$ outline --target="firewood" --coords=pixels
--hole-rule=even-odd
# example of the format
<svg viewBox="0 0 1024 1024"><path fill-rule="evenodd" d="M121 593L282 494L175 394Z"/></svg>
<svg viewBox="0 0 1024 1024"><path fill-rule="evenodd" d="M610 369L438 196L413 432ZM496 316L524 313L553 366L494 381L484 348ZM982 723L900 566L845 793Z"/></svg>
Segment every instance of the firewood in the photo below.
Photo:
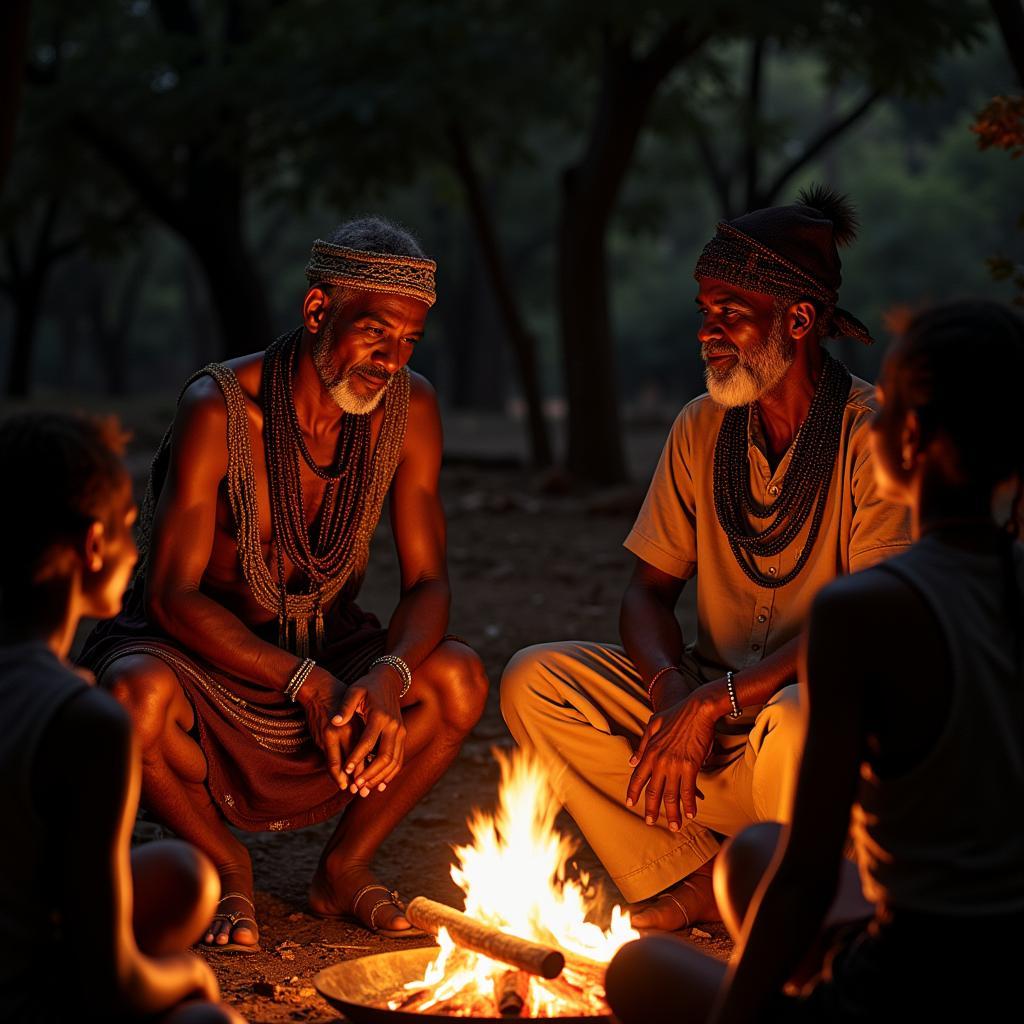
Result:
<svg viewBox="0 0 1024 1024"><path fill-rule="evenodd" d="M405 916L416 927L436 935L443 926L456 944L527 972L549 979L557 977L564 967L565 957L560 951L509 935L442 904L423 897L417 897L409 903Z"/></svg>

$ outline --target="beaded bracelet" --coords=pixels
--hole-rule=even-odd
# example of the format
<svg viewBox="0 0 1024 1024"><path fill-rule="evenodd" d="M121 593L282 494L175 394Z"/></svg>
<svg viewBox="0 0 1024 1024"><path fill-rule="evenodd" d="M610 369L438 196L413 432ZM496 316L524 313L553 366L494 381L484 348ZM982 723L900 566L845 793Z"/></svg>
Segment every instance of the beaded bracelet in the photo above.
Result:
<svg viewBox="0 0 1024 1024"><path fill-rule="evenodd" d="M653 688L656 682L666 673L674 671L679 671L679 667L675 665L669 665L658 670L651 679L647 687L647 694L649 702L653 705Z"/></svg>
<svg viewBox="0 0 1024 1024"><path fill-rule="evenodd" d="M726 683L731 709L728 714L728 718L735 719L741 718L743 713L738 703L734 679L735 674L732 670L726 671Z"/></svg>
<svg viewBox="0 0 1024 1024"><path fill-rule="evenodd" d="M372 668L380 664L387 665L396 670L402 678L402 687L399 694L400 699L406 695L412 683L412 673L406 662L399 656L392 654L385 654L376 658L371 662L369 667Z"/></svg>
<svg viewBox="0 0 1024 1024"><path fill-rule="evenodd" d="M316 662L312 659L307 657L303 659L285 687L284 694L294 704L297 700L297 695L303 685L312 671L316 666Z"/></svg>

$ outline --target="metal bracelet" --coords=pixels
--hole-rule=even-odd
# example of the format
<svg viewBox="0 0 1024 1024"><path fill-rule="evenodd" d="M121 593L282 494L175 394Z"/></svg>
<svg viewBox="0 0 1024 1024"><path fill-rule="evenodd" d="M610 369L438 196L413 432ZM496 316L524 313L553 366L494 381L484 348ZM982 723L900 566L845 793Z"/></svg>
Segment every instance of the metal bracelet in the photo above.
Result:
<svg viewBox="0 0 1024 1024"><path fill-rule="evenodd" d="M400 699L408 693L412 683L412 672L407 663L399 656L392 654L385 654L376 658L371 662L369 667L372 668L380 664L389 666L397 671L402 679L402 687L399 694Z"/></svg>
<svg viewBox="0 0 1024 1024"><path fill-rule="evenodd" d="M666 673L674 671L679 671L679 666L675 665L669 665L660 669L656 672L648 683L647 690L648 701L653 705L653 688L656 682Z"/></svg>
<svg viewBox="0 0 1024 1024"><path fill-rule="evenodd" d="M726 683L731 709L728 714L728 718L735 719L741 718L743 713L738 703L734 679L735 673L731 670L726 671Z"/></svg>
<svg viewBox="0 0 1024 1024"><path fill-rule="evenodd" d="M316 666L316 662L312 659L307 657L301 661L298 667L290 678L284 689L284 695L294 704L297 700L297 695L301 688L312 671Z"/></svg>

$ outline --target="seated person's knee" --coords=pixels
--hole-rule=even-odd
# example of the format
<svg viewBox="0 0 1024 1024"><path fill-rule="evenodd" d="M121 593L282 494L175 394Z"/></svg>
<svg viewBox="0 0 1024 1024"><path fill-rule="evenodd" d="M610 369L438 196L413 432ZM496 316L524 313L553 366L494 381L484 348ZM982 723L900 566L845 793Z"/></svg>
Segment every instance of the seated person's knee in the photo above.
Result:
<svg viewBox="0 0 1024 1024"><path fill-rule="evenodd" d="M781 689L766 705L765 712L771 716L772 732L792 736L794 742L801 742L806 728L806 715L800 699L798 684L792 684Z"/></svg>
<svg viewBox="0 0 1024 1024"><path fill-rule="evenodd" d="M682 941L666 935L651 935L623 946L615 955L606 972L605 987L608 1002L617 1018L625 1024L655 1024L660 1021L681 1021L681 1013L686 1001L685 987L680 969L680 957L691 951Z"/></svg>
<svg viewBox="0 0 1024 1024"><path fill-rule="evenodd" d="M163 714L171 701L181 688L174 671L158 658L147 655L131 655L119 659L104 671L100 681L122 705L128 708L134 723L139 716L144 718L156 713Z"/></svg>
<svg viewBox="0 0 1024 1024"><path fill-rule="evenodd" d="M214 913L220 894L220 882L217 872L209 858L189 844L177 839L167 839L139 846L132 852L132 869L135 888L134 925L140 947L151 953L171 953L194 941L206 926Z"/></svg>
<svg viewBox="0 0 1024 1024"><path fill-rule="evenodd" d="M542 672L549 645L541 644L524 648L516 653L509 661L504 669L500 683L500 703L503 716L508 721L509 715L515 713L515 709L531 702L534 697L537 677Z"/></svg>
<svg viewBox="0 0 1024 1024"><path fill-rule="evenodd" d="M489 684L484 666L477 653L465 644L449 641L442 645L434 655L436 660L434 676L438 683L441 714L446 724L463 733L468 733L478 722L485 708Z"/></svg>
<svg viewBox="0 0 1024 1024"><path fill-rule="evenodd" d="M782 833L782 826L774 822L761 822L748 827L726 842L717 857L713 875L715 898L724 921L734 936L738 933L751 900L764 874L770 865Z"/></svg>

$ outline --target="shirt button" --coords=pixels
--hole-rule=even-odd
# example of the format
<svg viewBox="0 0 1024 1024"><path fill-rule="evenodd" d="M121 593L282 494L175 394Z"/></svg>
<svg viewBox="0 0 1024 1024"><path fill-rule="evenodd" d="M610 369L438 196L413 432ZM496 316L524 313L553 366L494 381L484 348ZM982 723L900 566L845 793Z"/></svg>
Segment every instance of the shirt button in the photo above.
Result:
<svg viewBox="0 0 1024 1024"><path fill-rule="evenodd" d="M777 569L776 571L776 567L773 566L768 568L768 574L772 576L776 575Z"/></svg>
<svg viewBox="0 0 1024 1024"><path fill-rule="evenodd" d="M767 616L762 613L757 616L757 620L759 623L763 623L767 620Z"/></svg>
<svg viewBox="0 0 1024 1024"><path fill-rule="evenodd" d="M751 649L755 652L759 650L761 645L758 643L754 643L751 645Z"/></svg>
<svg viewBox="0 0 1024 1024"><path fill-rule="evenodd" d="M777 485L772 485L769 489L769 494L774 496L779 493L779 489Z"/></svg>

